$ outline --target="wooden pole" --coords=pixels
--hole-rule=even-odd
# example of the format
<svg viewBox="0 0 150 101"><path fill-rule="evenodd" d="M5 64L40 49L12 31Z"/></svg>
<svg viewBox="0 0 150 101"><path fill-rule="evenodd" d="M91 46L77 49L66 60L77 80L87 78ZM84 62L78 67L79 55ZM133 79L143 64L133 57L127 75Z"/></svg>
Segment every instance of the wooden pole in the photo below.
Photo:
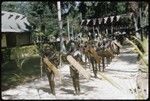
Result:
<svg viewBox="0 0 150 101"><path fill-rule="evenodd" d="M72 35L74 41L74 37L73 28L73 24L72 27Z"/></svg>
<svg viewBox="0 0 150 101"><path fill-rule="evenodd" d="M42 44L43 46L42 41L41 35L38 35L38 39L40 46L39 45L40 49L40 66L41 72L40 70L41 74L41 78L42 78L43 72L43 67L42 54L44 53L41 52L42 48ZM42 32L43 34L42 25L42 15L40 15L40 34Z"/></svg>
<svg viewBox="0 0 150 101"><path fill-rule="evenodd" d="M41 74L41 78L43 74L43 66L42 55L40 58L40 64Z"/></svg>
<svg viewBox="0 0 150 101"><path fill-rule="evenodd" d="M58 14L59 27L60 40L60 52L62 52L62 25L61 14L61 10L60 1L57 1Z"/></svg>
<svg viewBox="0 0 150 101"><path fill-rule="evenodd" d="M94 41L95 39L95 35L94 26L92 27L93 33L92 33L94 37Z"/></svg>
<svg viewBox="0 0 150 101"><path fill-rule="evenodd" d="M57 1L57 3L58 15L59 27L60 41L60 66L62 66L61 54L63 51L63 47L62 34L62 26L61 13L61 8L60 1Z"/></svg>
<svg viewBox="0 0 150 101"><path fill-rule="evenodd" d="M111 25L111 33L110 33L112 37L113 35L113 25Z"/></svg>
<svg viewBox="0 0 150 101"><path fill-rule="evenodd" d="M69 21L69 17L67 17L67 22L68 34L68 38L70 42L70 30Z"/></svg>
<svg viewBox="0 0 150 101"><path fill-rule="evenodd" d="M99 43L101 39L100 30L99 32L99 27L96 28L96 29L98 33L98 38L99 36L98 41Z"/></svg>

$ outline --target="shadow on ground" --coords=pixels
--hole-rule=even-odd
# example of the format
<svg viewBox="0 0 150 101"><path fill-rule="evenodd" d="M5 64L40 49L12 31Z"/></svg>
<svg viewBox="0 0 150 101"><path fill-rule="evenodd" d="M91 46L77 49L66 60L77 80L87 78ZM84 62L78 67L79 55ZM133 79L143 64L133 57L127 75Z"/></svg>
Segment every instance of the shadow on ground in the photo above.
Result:
<svg viewBox="0 0 150 101"><path fill-rule="evenodd" d="M124 61L130 64L135 64L137 60L137 55L136 54L128 53L122 53L122 54L119 59L119 60ZM125 54L126 54L126 55L125 56Z"/></svg>
<svg viewBox="0 0 150 101"><path fill-rule="evenodd" d="M60 90L64 91L66 93L61 93L64 94L74 94L74 89L61 88Z"/></svg>
<svg viewBox="0 0 150 101"><path fill-rule="evenodd" d="M123 72L132 73L136 73L138 71L131 71L119 70L115 69L117 70L113 69L107 69L105 70L110 73L112 72L109 72L110 71ZM111 73L113 74L115 74L115 73Z"/></svg>
<svg viewBox="0 0 150 101"><path fill-rule="evenodd" d="M50 88L41 87L37 88L38 92L39 90L43 90L43 92L47 92L47 93L51 94L51 92Z"/></svg>

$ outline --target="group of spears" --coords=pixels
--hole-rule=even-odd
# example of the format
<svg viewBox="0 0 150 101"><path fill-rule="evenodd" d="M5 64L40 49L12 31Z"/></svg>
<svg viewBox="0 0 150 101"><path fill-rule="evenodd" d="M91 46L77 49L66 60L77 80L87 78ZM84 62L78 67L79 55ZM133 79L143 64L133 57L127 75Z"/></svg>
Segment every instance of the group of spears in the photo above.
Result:
<svg viewBox="0 0 150 101"><path fill-rule="evenodd" d="M67 55L70 55L86 69L88 68L89 69L94 72L92 73L94 74L93 76L94 78L98 78L97 73L100 72L104 72L106 66L111 63L112 59L120 53L121 44L119 43L122 43L118 41L116 36L111 37L102 37L100 40L98 36L95 36L94 38L90 35L83 34L77 36L76 39L64 40L64 44L66 48L66 53L61 53L61 58L62 62L69 63L66 58ZM44 58L45 56L48 57L48 60L59 69L58 67L60 63L60 53L55 50L57 50L56 47L57 45L50 42L49 45L48 45L43 48L42 57ZM70 74L72 79L73 85L75 91L75 95L79 95L80 93L79 73L79 72L73 65L69 65L70 67ZM52 94L55 95L55 82L54 80L55 76L52 70L48 70L47 65L43 63L43 67L47 75L51 91Z"/></svg>

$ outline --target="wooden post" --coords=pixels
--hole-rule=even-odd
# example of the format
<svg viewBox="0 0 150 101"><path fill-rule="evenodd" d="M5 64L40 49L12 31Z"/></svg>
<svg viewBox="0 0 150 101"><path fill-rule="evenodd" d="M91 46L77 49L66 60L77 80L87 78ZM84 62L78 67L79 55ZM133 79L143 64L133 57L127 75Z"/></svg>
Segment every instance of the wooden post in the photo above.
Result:
<svg viewBox="0 0 150 101"><path fill-rule="evenodd" d="M74 41L74 37L73 28L73 24L72 27L72 35Z"/></svg>
<svg viewBox="0 0 150 101"><path fill-rule="evenodd" d="M62 66L61 54L63 51L63 47L62 34L62 26L61 13L61 8L60 1L57 1L57 3L58 15L59 27L60 41L60 66Z"/></svg>
<svg viewBox="0 0 150 101"><path fill-rule="evenodd" d="M97 29L99 40L98 39L99 43L102 38L101 34L100 33L99 26L95 29Z"/></svg>
<svg viewBox="0 0 150 101"><path fill-rule="evenodd" d="M57 1L58 14L59 27L60 40L60 49L61 47L60 52L64 51L62 49L62 25L61 14L61 10L60 1Z"/></svg>
<svg viewBox="0 0 150 101"><path fill-rule="evenodd" d="M40 64L41 74L41 78L43 74L43 66L42 55L40 58Z"/></svg>
<svg viewBox="0 0 150 101"><path fill-rule="evenodd" d="M40 49L40 66L41 72L40 70L41 74L41 78L43 74L43 68L42 55L42 51L41 53L42 47L42 40L41 35L38 35L38 39L39 43L40 47L39 45ZM42 32L43 34L42 25L42 21L43 23L42 19L42 15L40 15L40 34Z"/></svg>
<svg viewBox="0 0 150 101"><path fill-rule="evenodd" d="M92 33L94 36L94 41L95 39L95 34L96 34L94 30L94 26L92 27L93 33Z"/></svg>
<svg viewBox="0 0 150 101"><path fill-rule="evenodd" d="M108 35L108 29L106 27L106 38Z"/></svg>
<svg viewBox="0 0 150 101"><path fill-rule="evenodd" d="M110 32L111 36L112 38L113 32L113 25L111 23L111 34Z"/></svg>
<svg viewBox="0 0 150 101"><path fill-rule="evenodd" d="M69 17L67 17L67 22L68 34L68 38L70 42L70 34L69 21Z"/></svg>

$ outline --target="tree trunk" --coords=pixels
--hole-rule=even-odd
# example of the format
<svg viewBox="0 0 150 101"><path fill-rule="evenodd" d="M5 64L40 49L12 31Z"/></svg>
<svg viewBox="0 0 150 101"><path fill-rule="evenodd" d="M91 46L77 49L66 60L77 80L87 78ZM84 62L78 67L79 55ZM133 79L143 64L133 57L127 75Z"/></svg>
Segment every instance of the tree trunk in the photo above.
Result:
<svg viewBox="0 0 150 101"><path fill-rule="evenodd" d="M139 23L140 27L139 25L140 29L142 26L142 10L140 6L139 11L139 21L140 19ZM142 28L140 32L141 34L141 39L143 42L143 37Z"/></svg>
<svg viewBox="0 0 150 101"><path fill-rule="evenodd" d="M73 27L72 25L72 37L74 41L74 36Z"/></svg>
<svg viewBox="0 0 150 101"><path fill-rule="evenodd" d="M131 8L128 8L130 12L130 10L134 13L133 22L134 20L134 25L136 33L136 37L140 39L141 39L141 37L139 33L140 32L137 32L139 28L138 29L138 25L139 11L139 2L129 2L129 7Z"/></svg>
<svg viewBox="0 0 150 101"><path fill-rule="evenodd" d="M139 32L137 32L138 30L138 18L136 17L133 18L134 22L134 25L136 33L136 37L140 39L141 39Z"/></svg>
<svg viewBox="0 0 150 101"><path fill-rule="evenodd" d="M67 22L68 34L68 38L70 42L70 30L69 21L69 17L67 17Z"/></svg>

